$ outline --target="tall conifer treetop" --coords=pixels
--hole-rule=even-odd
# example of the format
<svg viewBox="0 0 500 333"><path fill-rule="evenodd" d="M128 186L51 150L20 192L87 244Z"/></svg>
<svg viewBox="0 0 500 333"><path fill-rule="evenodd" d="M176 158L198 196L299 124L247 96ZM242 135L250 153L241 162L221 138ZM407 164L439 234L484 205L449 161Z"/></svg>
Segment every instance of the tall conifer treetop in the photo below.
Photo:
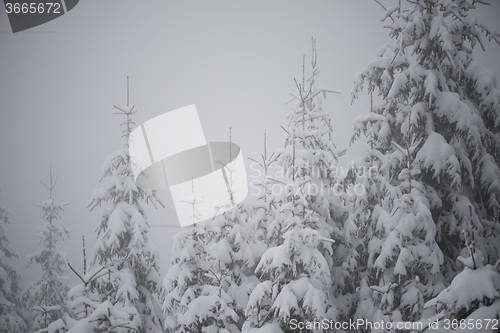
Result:
<svg viewBox="0 0 500 333"><path fill-rule="evenodd" d="M161 328L161 311L157 300L160 284L160 277L158 271L158 252L149 235L150 226L147 221L145 212L142 206L142 202L162 205L155 192L137 187L134 180L129 153L127 148L109 154L102 168L102 176L101 181L106 180L103 186L95 191L89 205L91 209L108 202L107 206L103 211L101 220L97 227L98 240L94 247L92 254L92 263L96 265L103 265L107 267L108 273L97 280L94 284L95 290L116 306L127 307L135 307L140 316L140 332L147 332ZM130 117L137 112L134 106L129 106L128 93L127 88L127 107L114 106L117 114L126 116L126 121L120 125L124 127L123 137L127 143L134 122Z"/></svg>
<svg viewBox="0 0 500 333"><path fill-rule="evenodd" d="M43 186L49 191L49 199L35 205L43 209L43 216L46 222L38 226L38 233L40 240L41 250L36 252L28 257L29 261L28 266L34 263L40 264L43 276L38 280L31 283L26 289L23 294L23 299L27 308L32 314L29 323L29 330L46 329L49 324L65 317L69 311L67 308L67 294L70 284L67 274L67 263L66 254L60 250L61 242L65 242L69 237L69 232L65 226L59 221L61 218L60 214L64 209L67 204L55 201L53 198L53 191L57 183L57 178L53 179L51 165L49 184L47 185L42 182Z"/></svg>

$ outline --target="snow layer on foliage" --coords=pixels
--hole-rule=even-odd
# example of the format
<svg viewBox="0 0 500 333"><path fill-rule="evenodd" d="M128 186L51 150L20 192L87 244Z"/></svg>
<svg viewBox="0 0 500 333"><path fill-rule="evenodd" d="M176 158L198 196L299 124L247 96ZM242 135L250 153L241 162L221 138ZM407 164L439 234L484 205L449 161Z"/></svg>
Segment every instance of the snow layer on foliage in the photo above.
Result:
<svg viewBox="0 0 500 333"><path fill-rule="evenodd" d="M480 161L482 168L481 178L481 182L486 189L490 193L500 193L500 171L499 167L495 162L494 158L489 154L485 154ZM488 201L488 205L490 208L495 207L500 207L500 203L498 201L497 196L491 195Z"/></svg>
<svg viewBox="0 0 500 333"><path fill-rule="evenodd" d="M436 297L425 304L426 308L437 306L439 311L441 304L446 305L447 308L457 310L464 308L469 311L472 303L476 302L482 302L486 299L494 299L500 297L500 276L495 270L493 266L489 265L481 268L473 269L467 267L454 278L450 286L444 290Z"/></svg>
<svg viewBox="0 0 500 333"><path fill-rule="evenodd" d="M26 326L24 320L12 309L5 309L7 310L5 314L1 315L0 316L0 329L2 329L2 332L22 332L24 331Z"/></svg>
<svg viewBox="0 0 500 333"><path fill-rule="evenodd" d="M216 293L213 294L200 296L194 299L187 305L189 309L184 313L178 315L178 324L189 326L195 323L200 323L215 316L225 317L229 317L236 321L238 320L238 316L227 303L231 303L231 299L226 293L222 293L220 298Z"/></svg>
<svg viewBox="0 0 500 333"><path fill-rule="evenodd" d="M426 318L421 320L423 327L427 327L430 323L438 322L437 327L433 326L426 329L424 332L435 333L498 333L498 324L494 320L500 318L500 300L496 300L494 303L488 306L483 306L478 308L465 318L455 322L458 328L454 330L450 327L453 321L443 320L443 313L440 313L430 318ZM460 327L461 322L466 327L460 328Z"/></svg>
<svg viewBox="0 0 500 333"><path fill-rule="evenodd" d="M270 271L274 269L281 269L281 270L285 269L285 266L291 266L291 262L288 254L287 253L287 249L285 245L281 245L279 246L270 248L263 254L261 259L259 263L256 268L257 272L261 270L267 272L265 271Z"/></svg>
<svg viewBox="0 0 500 333"><path fill-rule="evenodd" d="M94 309L98 307L100 303L99 302L99 296L91 293L90 291L90 287L86 286L82 283L77 285L70 289L68 293L68 297L72 299L71 307L73 310L74 315L78 316L78 319L83 318L86 314L85 308L88 307L88 309Z"/></svg>
<svg viewBox="0 0 500 333"><path fill-rule="evenodd" d="M383 116L372 112L368 112L370 113L363 114L356 117L353 121L353 123L362 123L378 121L386 121L386 118Z"/></svg>
<svg viewBox="0 0 500 333"><path fill-rule="evenodd" d="M395 211L390 217L386 214L382 215L384 223L379 223L379 228L383 228L384 232L388 234L385 241L376 241L374 237L369 243L370 251L376 251L380 245L380 253L373 266L386 270L386 262L393 258L398 249L401 249L398 256L394 270L394 274L407 275L406 267L410 266L415 260L427 263L431 267L431 273L436 274L439 270L440 265L443 259L442 253L434 242L436 230L431 214L418 189L413 188L411 193L403 195L400 199L395 199ZM425 238L420 239L415 236L420 234L425 231Z"/></svg>
<svg viewBox="0 0 500 333"><path fill-rule="evenodd" d="M446 121L457 127L457 130L465 132L469 141L474 145L481 145L481 133L485 131L485 128L482 120L479 114L475 112L473 106L467 104L461 100L459 94L448 92L438 92L436 98L435 104L436 108L435 112L438 117L442 117L446 119Z"/></svg>
<svg viewBox="0 0 500 333"><path fill-rule="evenodd" d="M248 304L248 309L252 308L253 307L259 307L260 304L262 300L265 300L270 298L273 294L273 285L271 281L269 280L265 280L257 285L252 292L249 297Z"/></svg>
<svg viewBox="0 0 500 333"><path fill-rule="evenodd" d="M302 310L306 312L312 313L314 319L320 320L326 317L326 313L322 312L327 301L326 296L322 289L322 283L315 279L304 277L293 281L284 286L271 307L277 312L278 316L286 322L291 317L293 313ZM336 317L336 311L333 316Z"/></svg>
<svg viewBox="0 0 500 333"><path fill-rule="evenodd" d="M428 137L421 149L418 152L415 159L416 163L421 163L421 168L432 170L434 177L439 179L442 174L447 174L452 176L452 185L461 185L461 177L460 175L461 171L460 164L455 155L455 151L439 133L433 132Z"/></svg>
<svg viewBox="0 0 500 333"><path fill-rule="evenodd" d="M66 333L84 333L105 332L128 333L131 331L138 331L137 328L140 324L140 317L135 308L131 307L116 308L116 307L112 305L110 301L105 301L97 307L89 316L76 322Z"/></svg>
<svg viewBox="0 0 500 333"><path fill-rule="evenodd" d="M473 269L484 267L483 262L484 258L482 252L476 249L475 248L475 252L473 254L466 257L464 257L460 256L456 259L461 262L467 267Z"/></svg>
<svg viewBox="0 0 500 333"><path fill-rule="evenodd" d="M497 84L495 75L488 69L484 66L476 61L472 61L469 65L465 72L467 76L473 79L476 91L480 92L481 96L481 105L493 109L498 109L499 105L498 103L500 99L500 92L498 91L496 86ZM495 119L496 125L500 122L500 118Z"/></svg>
<svg viewBox="0 0 500 333"><path fill-rule="evenodd" d="M484 319L500 319L500 300L497 300L492 304L488 306L484 306L479 308L469 315L465 320L468 323L470 323L470 319L475 324L473 329L467 328L461 329L459 328L453 332L482 333L498 333L498 321L496 326L495 322L491 322L487 325L488 322ZM481 326L477 325L480 322Z"/></svg>
<svg viewBox="0 0 500 333"><path fill-rule="evenodd" d="M232 255L233 251L231 250L231 246L228 242L227 239L222 239L217 243L211 244L208 248L207 252L214 258L216 258L221 261L221 262L229 265L232 261Z"/></svg>

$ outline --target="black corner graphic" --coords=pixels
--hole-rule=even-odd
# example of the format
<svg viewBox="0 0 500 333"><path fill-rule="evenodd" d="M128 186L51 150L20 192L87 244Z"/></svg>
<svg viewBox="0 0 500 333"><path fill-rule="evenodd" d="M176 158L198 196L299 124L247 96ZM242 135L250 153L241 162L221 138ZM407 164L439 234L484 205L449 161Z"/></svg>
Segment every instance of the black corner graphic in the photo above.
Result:
<svg viewBox="0 0 500 333"><path fill-rule="evenodd" d="M78 4L79 0L64 0L66 5L66 10L69 11L72 9Z"/></svg>
<svg viewBox="0 0 500 333"><path fill-rule="evenodd" d="M13 33L14 33L38 26L55 19L65 14L65 7L67 12L73 8L78 4L79 0L46 0L42 1L38 0L4 0L5 9L7 13Z"/></svg>

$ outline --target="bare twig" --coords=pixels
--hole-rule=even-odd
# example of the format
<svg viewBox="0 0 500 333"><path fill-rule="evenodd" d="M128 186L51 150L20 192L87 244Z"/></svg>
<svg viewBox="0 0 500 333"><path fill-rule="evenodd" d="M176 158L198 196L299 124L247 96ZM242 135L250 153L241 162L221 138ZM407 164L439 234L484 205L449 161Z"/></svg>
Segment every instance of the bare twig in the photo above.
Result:
<svg viewBox="0 0 500 333"><path fill-rule="evenodd" d="M377 3L387 12L387 10L383 4L378 0L373 0ZM395 21L392 17L391 15L393 14L389 14L388 17L393 21L391 22L395 22Z"/></svg>
<svg viewBox="0 0 500 333"><path fill-rule="evenodd" d="M70 268L77 276L85 285L86 283L86 282L83 278L72 266L69 262L67 263Z"/></svg>

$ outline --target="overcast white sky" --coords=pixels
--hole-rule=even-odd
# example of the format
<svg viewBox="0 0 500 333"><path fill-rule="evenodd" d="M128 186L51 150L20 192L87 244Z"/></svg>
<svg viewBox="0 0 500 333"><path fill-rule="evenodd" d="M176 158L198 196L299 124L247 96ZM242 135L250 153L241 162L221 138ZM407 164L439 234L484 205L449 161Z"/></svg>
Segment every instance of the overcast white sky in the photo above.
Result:
<svg viewBox="0 0 500 333"><path fill-rule="evenodd" d="M112 105L126 105L126 76L130 75L130 101L139 111L134 118L138 125L162 113L196 103L207 141L228 141L228 128L232 128L233 142L239 144L245 156L256 158L261 154L264 128L268 130L268 150L280 147L283 132L280 128L290 107L285 104L294 88L293 78L301 79L303 54L310 62L311 36L317 39L318 64L322 70L317 85L341 91L341 95L329 95L323 109L330 113L335 130L334 138L339 148L348 147L353 117L367 110L369 102L366 96L351 105L352 76L371 60L380 46L389 41L380 19L383 13L380 7L372 0L256 1L181 1L84 0L64 16L38 27L12 35L5 11L0 11L0 172L1 203L14 213L10 229L11 241L22 259L17 262L25 284L40 277L38 268L25 269L25 256L36 251L38 243L36 227L43 222L41 209L32 204L46 200L48 193L39 181L48 182L50 160L59 181L54 193L54 199L69 203L61 217L71 232L71 240L63 248L72 264L81 269L81 236L85 235L89 255L95 242L95 230L102 208L89 213L87 206L94 190L100 187L101 166L108 154L124 145L119 124L125 119L115 114ZM162 277L168 269L173 234L181 229L156 227L150 235L160 250ZM168 192L162 192L165 209L146 207L150 225L178 224ZM500 78L500 46L488 43L486 53L476 52L478 57ZM490 0L494 4L477 12L480 20L500 31L500 0ZM365 148L362 142L349 149L341 163L345 164Z"/></svg>

